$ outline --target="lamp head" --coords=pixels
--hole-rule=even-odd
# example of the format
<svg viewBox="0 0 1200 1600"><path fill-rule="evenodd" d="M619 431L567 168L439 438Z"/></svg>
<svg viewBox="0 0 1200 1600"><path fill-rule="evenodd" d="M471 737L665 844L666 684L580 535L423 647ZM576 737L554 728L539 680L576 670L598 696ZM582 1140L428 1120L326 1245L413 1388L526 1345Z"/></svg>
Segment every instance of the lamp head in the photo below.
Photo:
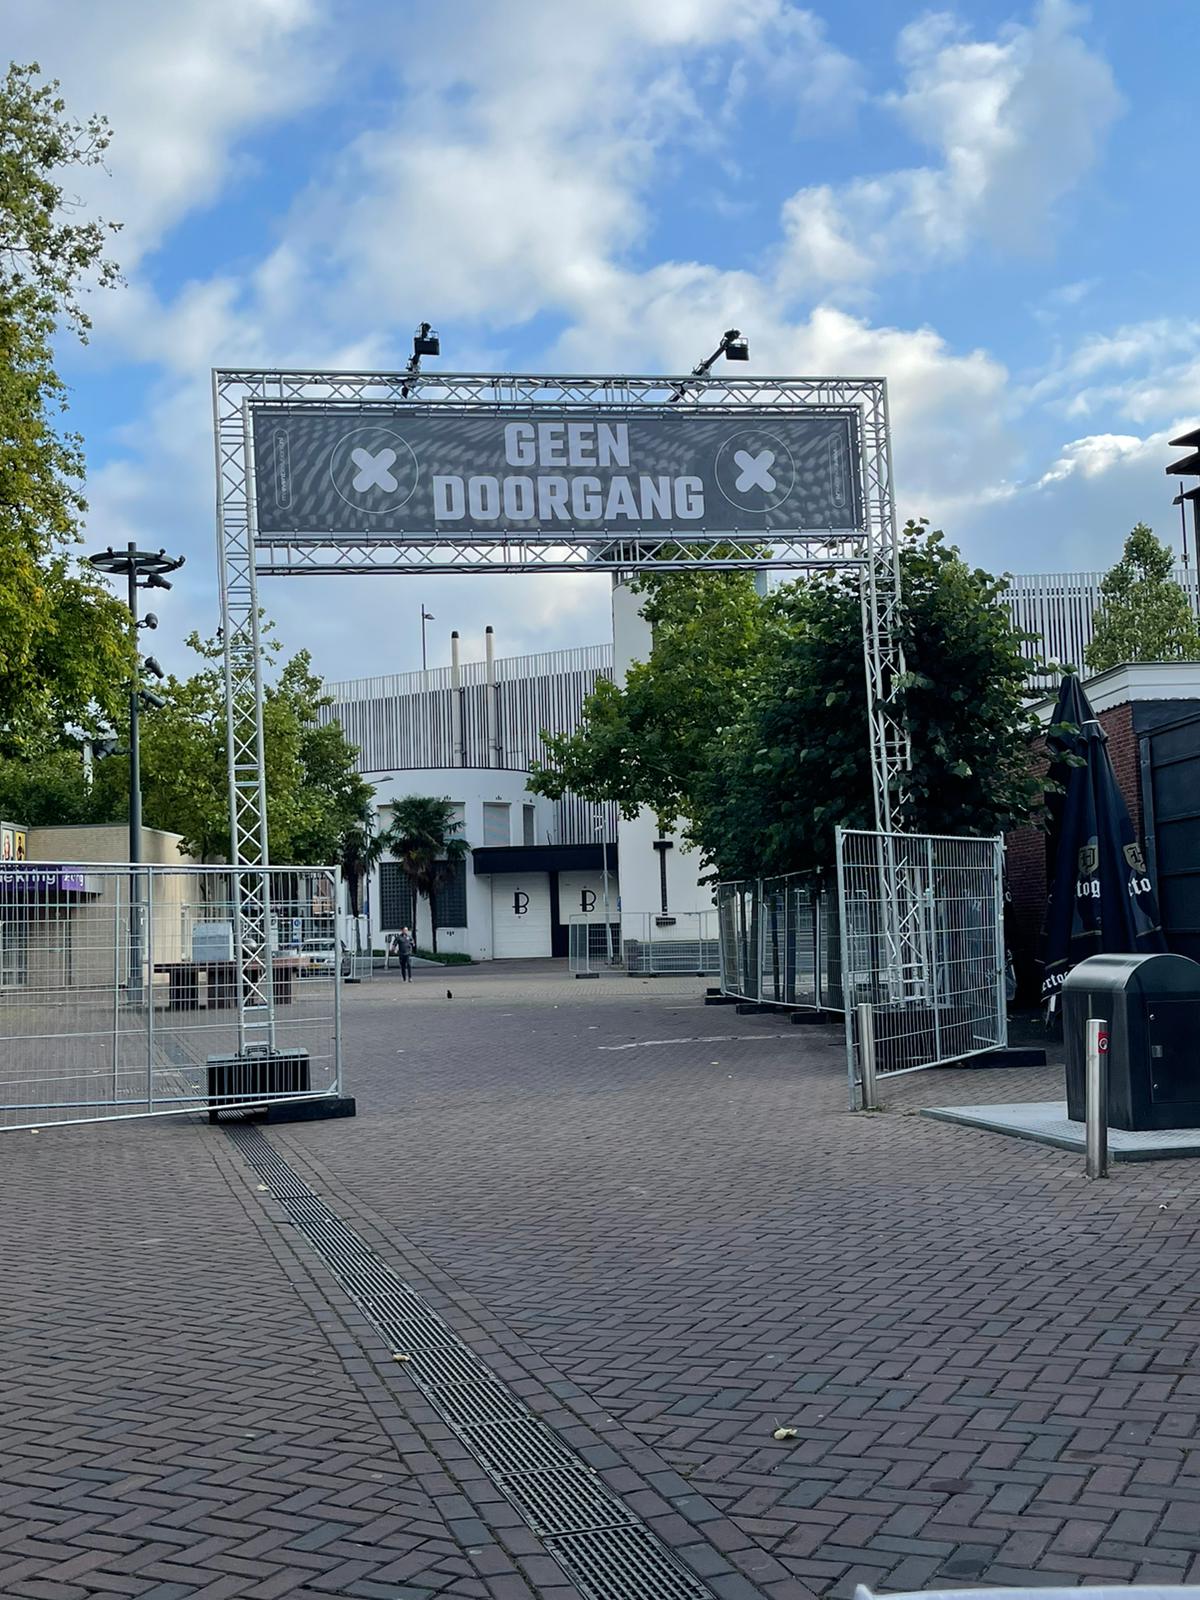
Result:
<svg viewBox="0 0 1200 1600"><path fill-rule="evenodd" d="M428 322L422 322L414 334L413 345L413 354L417 357L435 357L440 355L440 339L437 331Z"/></svg>

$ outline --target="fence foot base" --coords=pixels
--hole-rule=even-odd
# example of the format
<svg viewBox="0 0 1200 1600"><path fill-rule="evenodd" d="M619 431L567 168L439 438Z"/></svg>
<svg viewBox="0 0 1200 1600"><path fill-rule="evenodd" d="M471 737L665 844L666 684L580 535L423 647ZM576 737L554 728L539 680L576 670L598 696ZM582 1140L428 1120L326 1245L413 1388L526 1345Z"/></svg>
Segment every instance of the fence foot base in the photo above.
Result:
<svg viewBox="0 0 1200 1600"><path fill-rule="evenodd" d="M598 979L600 973L594 972L582 972L574 974L574 975L577 980L584 979Z"/></svg>
<svg viewBox="0 0 1200 1600"><path fill-rule="evenodd" d="M736 1006L736 1015L758 1015L769 1014L772 1008L767 1006L751 1002L739 1002Z"/></svg>
<svg viewBox="0 0 1200 1600"><path fill-rule="evenodd" d="M790 1020L793 1025L829 1025L840 1024L843 1020L839 1014L818 1010L793 1011Z"/></svg>
<svg viewBox="0 0 1200 1600"><path fill-rule="evenodd" d="M270 1125L286 1123L352 1117L356 1116L356 1102L353 1096L328 1096L315 1100L273 1104L256 1110L252 1116L252 1120Z"/></svg>
<svg viewBox="0 0 1200 1600"><path fill-rule="evenodd" d="M710 1006L734 1005L738 1004L736 997L722 994L718 992L709 991L704 998L704 1005Z"/></svg>
<svg viewBox="0 0 1200 1600"><path fill-rule="evenodd" d="M966 1068L1015 1068L1041 1066L1046 1065L1047 1058L1045 1049L1033 1047L999 1047L954 1064Z"/></svg>

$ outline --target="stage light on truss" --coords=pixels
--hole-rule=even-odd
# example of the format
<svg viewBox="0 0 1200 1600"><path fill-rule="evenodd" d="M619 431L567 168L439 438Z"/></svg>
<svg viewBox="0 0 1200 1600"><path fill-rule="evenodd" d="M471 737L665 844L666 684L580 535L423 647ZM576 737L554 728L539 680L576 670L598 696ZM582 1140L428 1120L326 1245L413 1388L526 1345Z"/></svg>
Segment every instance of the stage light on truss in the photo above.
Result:
<svg viewBox="0 0 1200 1600"><path fill-rule="evenodd" d="M435 357L440 355L440 338L437 330L431 327L428 322L422 322L415 331L413 341L413 355L419 359L426 356Z"/></svg>

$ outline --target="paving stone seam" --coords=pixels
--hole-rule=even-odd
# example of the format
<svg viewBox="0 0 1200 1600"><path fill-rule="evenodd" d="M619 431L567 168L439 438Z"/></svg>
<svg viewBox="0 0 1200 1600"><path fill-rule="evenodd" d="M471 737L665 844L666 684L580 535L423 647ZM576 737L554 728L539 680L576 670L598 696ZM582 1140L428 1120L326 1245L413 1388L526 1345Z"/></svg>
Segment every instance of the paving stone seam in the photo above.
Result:
<svg viewBox="0 0 1200 1600"><path fill-rule="evenodd" d="M585 1400L578 1390L572 1396L557 1395L548 1385L573 1391L575 1386L547 1375L550 1371L529 1347L530 1368L512 1359L511 1348L487 1337L487 1354L455 1333L454 1339L478 1361L486 1363L491 1355L491 1381L503 1384L505 1376L519 1383L527 1374L535 1379L536 1397L545 1403L542 1408L524 1402L531 1399L528 1382L520 1386L524 1392L517 1400L525 1414L557 1433L566 1443L580 1471L604 1486L606 1494L626 1503L634 1493L645 1497L647 1516L628 1508L615 1531L641 1530L648 1550L660 1549L666 1561L660 1581L679 1586L662 1589L663 1595L713 1597L733 1582L746 1600L769 1596L777 1584L785 1584L789 1597L802 1592L774 1558L727 1523L733 1548L721 1549L706 1537L714 1521L726 1520L662 1462L644 1462L644 1470L631 1474L635 1481L618 1489L613 1480L616 1470L628 1467L603 1434L593 1432L583 1419L595 1420L590 1406L572 1407L572 1399ZM479 1458L467 1435L441 1412L437 1395L421 1388L411 1372L395 1364L390 1353L381 1360L375 1357L383 1381L392 1392L408 1390L413 1397L405 1406L414 1427L441 1468L472 1504L474 1513L502 1543L505 1521L494 1522L497 1507L470 1467L503 1489L509 1510L510 1490ZM374 1256L383 1268L408 1292L422 1296L422 1275L400 1276L386 1256L396 1254L394 1237L386 1255L370 1242L367 1229L351 1229L339 1204L336 1209L296 1169L304 1164L298 1162L276 1192L262 1198L273 1202L276 1223L296 1223L295 1232L306 1238L309 1247L304 1253L306 1267L315 1259L339 1294L348 1292L341 1276L289 1208L311 1212L312 1197ZM575 1579L579 1562L572 1548L580 1533L541 1533L543 1548L553 1552ZM674 1480L671 1486L685 1491L668 1504L656 1491L654 1477ZM358 1323L383 1333L369 1309L358 1308L351 1327L358 1339ZM241 1156L252 1165L254 1160L235 1124L228 1131ZM686 1534L686 1542L673 1548L660 1534L668 1529ZM749 1577L756 1569L773 1582L766 1588L756 1587ZM278 1163L285 1159L255 1130L251 1138L267 1147ZM643 1457L649 1454L642 1441L630 1435L629 1447ZM604 1591L585 1582L583 1594L604 1600ZM345 1209L354 1214L363 1209L346 1198ZM614 1529L598 1530L611 1539ZM369 1233L381 1234L379 1227L370 1225ZM254 1169L270 1184L267 1172ZM437 1279L444 1276L429 1264ZM709 1589L705 1580L712 1580L717 1587ZM441 1322L440 1310L430 1309ZM331 1186L321 1184L328 1196ZM634 1593L623 1588L613 1593ZM463 1461L468 1452L474 1462Z"/></svg>
<svg viewBox="0 0 1200 1600"><path fill-rule="evenodd" d="M415 1483L451 1536L456 1537L446 1497L465 1492L460 1477L461 1461L445 1453L447 1429L439 1427L431 1408L412 1405L412 1389L393 1360L390 1347L356 1308L322 1258L301 1239L283 1206L273 1195L256 1193L247 1186L254 1173L224 1138L210 1147L215 1163L244 1210L249 1224L257 1229L287 1273L305 1311L326 1336L401 1463L413 1473ZM536 1543L522 1526L514 1538L515 1517L497 1516L493 1510L480 1507L475 1511L491 1542L502 1552L509 1566L503 1574L487 1568L474 1558L488 1554L471 1549L473 1541L461 1539L467 1558L481 1575L495 1582L521 1583L520 1595L549 1595L555 1600L588 1600L565 1580L547 1589L522 1583L523 1567ZM364 1359L356 1361L347 1357L347 1343ZM439 1547L437 1537L425 1540L431 1551Z"/></svg>

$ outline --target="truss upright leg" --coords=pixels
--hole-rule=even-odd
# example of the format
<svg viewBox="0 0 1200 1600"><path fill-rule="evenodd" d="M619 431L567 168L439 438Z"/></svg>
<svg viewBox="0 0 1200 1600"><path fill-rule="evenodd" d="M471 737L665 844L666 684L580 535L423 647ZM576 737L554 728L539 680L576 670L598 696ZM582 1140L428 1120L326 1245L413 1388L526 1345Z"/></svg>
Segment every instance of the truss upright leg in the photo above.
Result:
<svg viewBox="0 0 1200 1600"><path fill-rule="evenodd" d="M859 571L876 829L889 834L900 827L905 780L911 765L911 750L902 701L902 686L905 663L900 628L901 576L892 478L886 385L881 386L879 394L863 407L863 460L867 514L866 519L867 561Z"/></svg>
<svg viewBox="0 0 1200 1600"><path fill-rule="evenodd" d="M251 460L246 407L223 393L214 374L214 409L218 486L217 532L224 670L231 836L232 890L238 1013L238 1053L262 1053L274 1048L274 994L270 924L271 917L262 710L262 670L249 477Z"/></svg>

